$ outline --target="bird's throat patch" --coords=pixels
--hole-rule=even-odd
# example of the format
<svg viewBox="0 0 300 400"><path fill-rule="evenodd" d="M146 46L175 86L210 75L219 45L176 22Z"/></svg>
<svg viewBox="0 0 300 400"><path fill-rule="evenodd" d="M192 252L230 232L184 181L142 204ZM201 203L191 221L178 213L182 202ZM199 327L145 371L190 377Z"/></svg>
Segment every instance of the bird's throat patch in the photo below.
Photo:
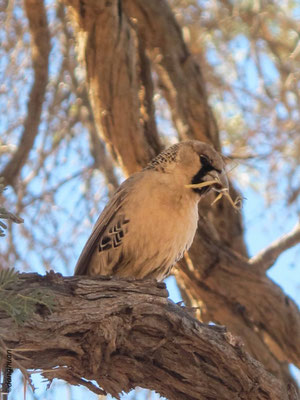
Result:
<svg viewBox="0 0 300 400"><path fill-rule="evenodd" d="M210 171L214 168L210 168L206 166L205 167L201 167L199 171L197 173L192 179L192 180L191 184L196 185L204 182L203 179L209 171ZM198 188L192 188L192 190L200 195L202 195L208 192L211 188L210 186L204 186L206 187Z"/></svg>

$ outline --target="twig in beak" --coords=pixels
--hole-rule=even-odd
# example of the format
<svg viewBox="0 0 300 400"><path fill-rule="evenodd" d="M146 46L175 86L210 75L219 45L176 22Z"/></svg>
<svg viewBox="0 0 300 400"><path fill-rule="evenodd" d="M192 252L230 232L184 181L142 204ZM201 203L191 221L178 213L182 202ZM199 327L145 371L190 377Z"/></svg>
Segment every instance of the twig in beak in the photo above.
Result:
<svg viewBox="0 0 300 400"><path fill-rule="evenodd" d="M218 195L215 200L211 203L211 205L215 204L217 202L224 196L227 198L234 209L240 211L242 203L241 204L242 200L241 196L237 196L237 198L233 201L232 197L231 197L227 188L223 188L225 189L220 190Z"/></svg>
<svg viewBox="0 0 300 400"><path fill-rule="evenodd" d="M202 188L208 186L214 185L216 184L220 184L220 182L216 180L212 180L210 181L206 181L196 184L189 184L184 186L187 188Z"/></svg>
<svg viewBox="0 0 300 400"><path fill-rule="evenodd" d="M215 200L210 204L213 205L217 202L224 196L226 197L232 206L235 210L240 210L241 208L241 201L242 199L239 195L234 201L230 196L228 188L222 187L221 181L218 179L202 182L198 184L193 184L185 185L185 187L190 188L202 188L208 186L215 185L219 187L214 187L213 189L219 193Z"/></svg>

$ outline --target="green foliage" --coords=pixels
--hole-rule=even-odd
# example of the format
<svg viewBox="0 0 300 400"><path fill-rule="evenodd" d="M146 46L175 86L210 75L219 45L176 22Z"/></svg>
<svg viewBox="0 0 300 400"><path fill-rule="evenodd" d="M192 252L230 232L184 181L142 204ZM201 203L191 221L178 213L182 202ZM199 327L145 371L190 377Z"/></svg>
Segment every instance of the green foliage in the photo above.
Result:
<svg viewBox="0 0 300 400"><path fill-rule="evenodd" d="M4 230L7 229L7 226L1 219L9 220L15 223L23 223L24 221L23 219L6 210L6 208L2 207L0 207L0 237L6 236ZM0 179L0 196L1 194L5 190L5 186L1 177Z"/></svg>
<svg viewBox="0 0 300 400"><path fill-rule="evenodd" d="M17 286L20 281L19 273L12 268L10 269L4 269L0 271L0 309L6 312L19 326L28 320L36 310L37 305L43 305L50 313L54 307L54 300L53 295L50 294L49 291L43 288L27 289L20 291L16 289Z"/></svg>

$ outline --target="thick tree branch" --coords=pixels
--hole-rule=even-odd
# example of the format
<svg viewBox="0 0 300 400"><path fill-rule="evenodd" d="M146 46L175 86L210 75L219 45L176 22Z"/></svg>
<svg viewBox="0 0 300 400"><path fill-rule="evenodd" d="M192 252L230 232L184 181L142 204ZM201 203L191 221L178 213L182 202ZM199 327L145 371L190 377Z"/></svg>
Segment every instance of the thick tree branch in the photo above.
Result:
<svg viewBox="0 0 300 400"><path fill-rule="evenodd" d="M264 272L268 270L275 262L280 255L285 251L294 246L300 243L300 222L298 222L291 232L282 236L282 237L276 240L269 246L250 259L249 262L250 266L254 268L258 271Z"/></svg>
<svg viewBox="0 0 300 400"><path fill-rule="evenodd" d="M66 4L70 6L71 14L77 28L75 32L81 60L85 62L90 97L98 130L108 145L109 149L123 169L126 175L135 172L147 163L152 155L152 151L146 141L140 120L138 90L139 92L139 81L136 69L136 49L134 34L122 9L122 2L115 0L108 2L104 0L87 2L76 0L65 0Z"/></svg>
<svg viewBox="0 0 300 400"><path fill-rule="evenodd" d="M207 95L204 80L200 69L190 53L183 39L181 29L177 23L172 11L166 0L154 0L150 1L144 0L123 0L125 13L136 23L138 34L144 41L150 53L161 82L163 93L169 104L174 124L181 139L195 139L213 143L216 148L220 150L220 145L216 123L210 107L207 101Z"/></svg>
<svg viewBox="0 0 300 400"><path fill-rule="evenodd" d="M6 185L13 185L28 157L28 155L33 146L36 135L37 135L48 78L48 61L50 50L50 38L47 21L46 13L43 0L25 0L25 8L27 17L29 22L29 26L31 37L31 44L34 75L34 82L32 86L29 98L27 110L27 115L25 120L24 127L20 142L16 151L0 175L4 177Z"/></svg>
<svg viewBox="0 0 300 400"><path fill-rule="evenodd" d="M82 100L82 106L81 110L83 109L88 112L82 112L81 118L83 123L85 123L88 129L90 142L90 150L94 159L94 163L93 167L99 170L103 173L110 196L112 195L119 185L118 179L114 170L114 163L110 155L106 151L105 146L98 132L94 117L94 113L89 98L87 89L85 84L79 83L75 73L74 61L71 56L71 49L73 45L73 37L67 25L65 7L63 3L59 3L57 7L57 15L61 21L63 32L65 36L65 48L64 46L65 63L67 63L68 69L76 95Z"/></svg>
<svg viewBox="0 0 300 400"><path fill-rule="evenodd" d="M44 305L39 305L30 319L21 327L17 328L12 320L3 313L0 313L0 334L6 348L12 349L14 367L18 364L30 369L48 369L42 374L49 379L59 377L72 384L84 383L81 377L88 381L87 386L97 393L104 393L89 382L94 379L103 390L117 397L121 391L127 392L136 386L154 389L171 400L231 399L264 400L285 400L297 398L274 377L244 351L241 341L228 332L224 327L204 325L192 317L181 307L168 300L164 284L151 281L117 280L106 277L93 278L79 277L70 277L64 278L58 274L51 273L43 277L36 274L23 274L15 287L19 293L28 296L33 289L46 290L55 300L55 308L51 314Z"/></svg>
<svg viewBox="0 0 300 400"><path fill-rule="evenodd" d="M258 274L256 270L250 267L247 260L212 238L208 221L202 217L199 222L199 234L195 237L193 245L189 252L189 257L180 262L180 268L176 273L176 277L185 291L188 297L202 299L201 318L204 322L212 321L226 326L231 331L242 338L250 354L263 363L267 369L276 375L281 377L281 363L290 362L300 367L300 313L296 304L272 281L264 274ZM194 301L193 306L199 304Z"/></svg>

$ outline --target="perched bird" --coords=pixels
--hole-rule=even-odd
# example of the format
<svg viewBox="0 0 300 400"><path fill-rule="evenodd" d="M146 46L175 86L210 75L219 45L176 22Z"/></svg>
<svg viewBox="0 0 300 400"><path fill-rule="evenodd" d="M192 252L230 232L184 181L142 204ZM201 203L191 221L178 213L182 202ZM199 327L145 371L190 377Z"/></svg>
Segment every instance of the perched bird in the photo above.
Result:
<svg viewBox="0 0 300 400"><path fill-rule="evenodd" d="M190 188L185 186L218 179L222 186L227 186L223 160L219 153L210 145L196 140L189 140L174 145L163 151L155 158L140 172L134 174L121 184L99 217L77 263L75 275L116 275L122 277L144 278L149 277L162 280L169 275L173 265L182 257L184 253L191 245L196 231L198 218L198 201L218 184L199 188Z"/></svg>

